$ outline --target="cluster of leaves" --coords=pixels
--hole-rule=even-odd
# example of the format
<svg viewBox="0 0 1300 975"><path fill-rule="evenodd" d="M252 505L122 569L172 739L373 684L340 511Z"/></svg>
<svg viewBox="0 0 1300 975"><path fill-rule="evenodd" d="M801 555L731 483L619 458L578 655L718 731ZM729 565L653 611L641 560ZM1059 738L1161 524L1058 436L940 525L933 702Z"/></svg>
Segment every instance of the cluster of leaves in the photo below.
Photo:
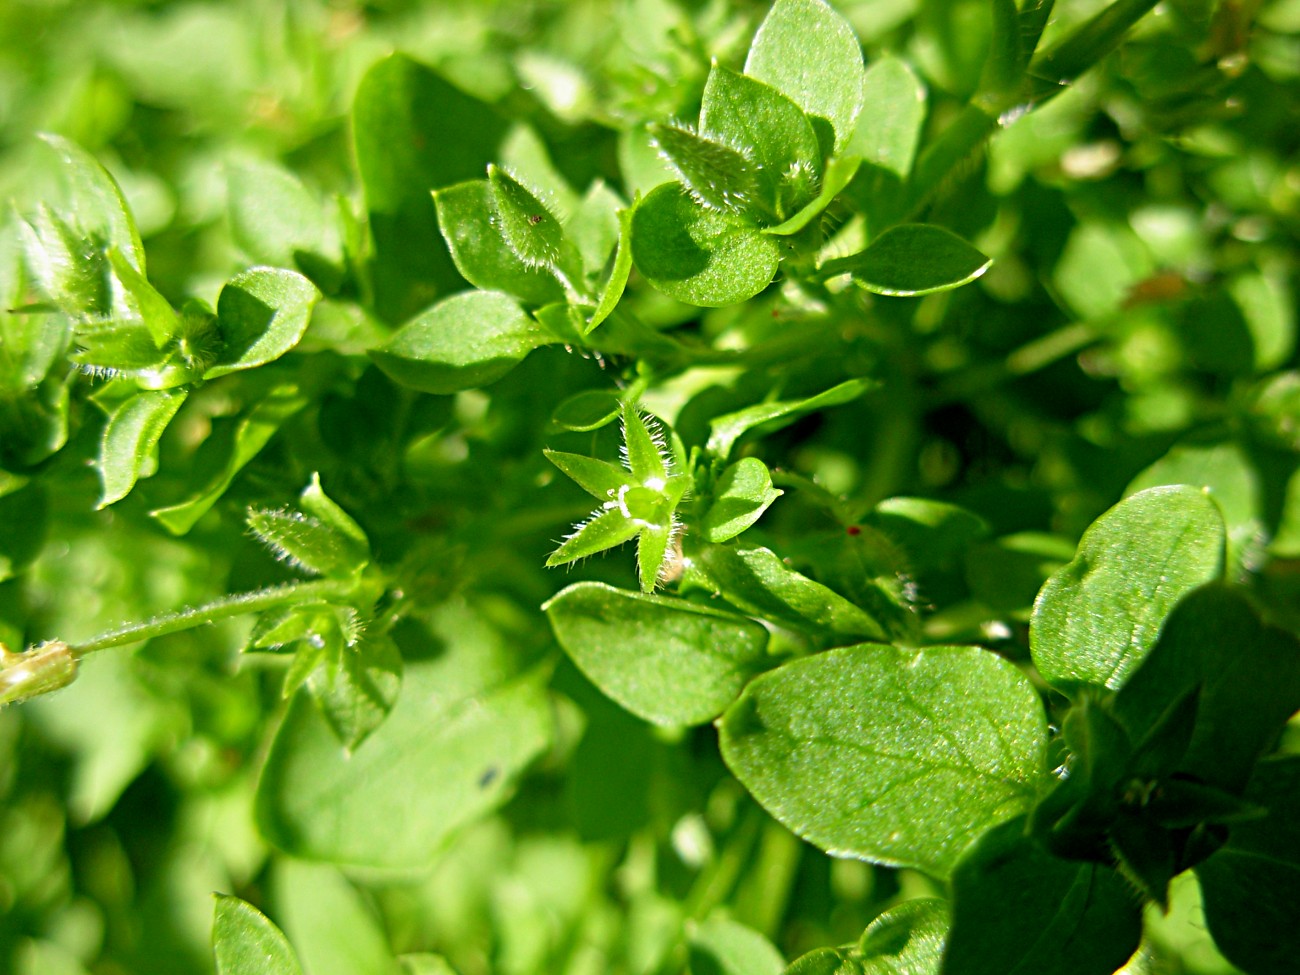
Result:
<svg viewBox="0 0 1300 975"><path fill-rule="evenodd" d="M60 692L0 713L0 972L209 971L230 975L595 972L775 975L1289 973L1298 945L1287 913L1300 895L1300 763L1292 718L1300 706L1300 379L1295 336L1300 22L1293 3L983 0L950 3L504 2L455 11L293 3L219 7L187 2L95 18L21 2L0 19L52 45L5 53L16 87L47 85L70 50L90 66L29 126L60 131L3 148L0 179L18 199L0 243L0 702Z"/></svg>

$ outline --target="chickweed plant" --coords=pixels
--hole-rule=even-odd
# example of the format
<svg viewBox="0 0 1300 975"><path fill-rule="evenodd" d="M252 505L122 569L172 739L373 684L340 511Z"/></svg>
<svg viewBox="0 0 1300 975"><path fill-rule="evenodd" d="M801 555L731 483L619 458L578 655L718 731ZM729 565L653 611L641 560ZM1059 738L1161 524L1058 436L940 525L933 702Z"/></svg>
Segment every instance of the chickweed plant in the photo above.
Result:
<svg viewBox="0 0 1300 975"><path fill-rule="evenodd" d="M0 975L596 975L1294 975L1300 943L1300 369L1295 348L1300 225L1300 8L1291 0L615 0L365 4L352 0L15 1L0 11L0 181L11 201L0 229L0 704L0 855Z"/></svg>

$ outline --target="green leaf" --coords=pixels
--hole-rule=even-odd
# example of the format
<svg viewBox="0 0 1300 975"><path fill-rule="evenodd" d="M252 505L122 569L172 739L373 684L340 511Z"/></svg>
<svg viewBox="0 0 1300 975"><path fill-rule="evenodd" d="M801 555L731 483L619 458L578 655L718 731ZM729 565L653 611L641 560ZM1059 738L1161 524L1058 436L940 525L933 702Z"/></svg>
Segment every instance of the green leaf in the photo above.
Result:
<svg viewBox="0 0 1300 975"><path fill-rule="evenodd" d="M366 551L356 543L355 539L317 518L292 510L255 509L250 511L247 518L249 529L280 559L305 572L336 578L349 578L368 562Z"/></svg>
<svg viewBox="0 0 1300 975"><path fill-rule="evenodd" d="M145 254L138 230L118 184L96 159L69 139L47 133L39 136L58 156L61 164L60 175L64 183L66 211L75 215L77 226L104 251L115 248L121 252L129 263L141 273L145 274Z"/></svg>
<svg viewBox="0 0 1300 975"><path fill-rule="evenodd" d="M109 278L109 264L102 246L47 207L41 205L29 221L21 221L19 225L26 265L39 291L66 313L76 319L103 319L112 313L112 299Z"/></svg>
<svg viewBox="0 0 1300 975"><path fill-rule="evenodd" d="M749 213L762 204L757 164L752 161L744 144L729 143L680 124L651 123L648 128L654 145L699 206L726 212Z"/></svg>
<svg viewBox="0 0 1300 975"><path fill-rule="evenodd" d="M397 647L387 635L373 635L363 630L356 642L341 640L327 644L328 654L307 678L307 686L339 741L349 752L353 751L388 718L397 700L402 681L403 662Z"/></svg>
<svg viewBox="0 0 1300 975"><path fill-rule="evenodd" d="M585 390L567 398L557 405L551 415L551 427L556 431L590 432L606 426L621 415L622 401L615 393L605 390ZM571 457L580 455L565 455Z"/></svg>
<svg viewBox="0 0 1300 975"><path fill-rule="evenodd" d="M186 393L178 390L160 390L140 393L129 398L112 411L103 434L97 465L102 487L98 507L103 508L120 500L130 493L139 478L151 476L156 470L158 441L186 398Z"/></svg>
<svg viewBox="0 0 1300 975"><path fill-rule="evenodd" d="M1021 17L1015 0L994 0L991 6L992 17L990 45L974 101L995 116L1014 108L1027 93L1023 91L1026 70L1032 50L1026 50L1026 41L1034 39L1024 37Z"/></svg>
<svg viewBox="0 0 1300 975"><path fill-rule="evenodd" d="M854 379L839 384L814 396L800 400L772 401L713 418L707 449L720 459L725 459L741 436L752 430L761 428L761 432L768 433L787 425L806 414L853 401L879 384L870 380Z"/></svg>
<svg viewBox="0 0 1300 975"><path fill-rule="evenodd" d="M925 224L904 224L885 231L864 250L854 255L829 261L821 267L821 273L827 277L849 272L856 284L868 291L889 296L915 296L953 289L977 279L991 266L992 260L946 228Z"/></svg>
<svg viewBox="0 0 1300 975"><path fill-rule="evenodd" d="M310 483L299 496L299 504L303 511L319 520L333 529L348 540L352 547L354 563L363 564L369 559L369 541L360 525L330 498L325 493L318 473L313 472Z"/></svg>
<svg viewBox="0 0 1300 975"><path fill-rule="evenodd" d="M439 226L458 271L469 282L481 290L506 292L529 304L542 305L563 300L564 289L549 271L525 263L507 243L496 223L497 218L488 181L480 179L465 182L434 191Z"/></svg>
<svg viewBox="0 0 1300 975"><path fill-rule="evenodd" d="M640 718L662 725L700 724L713 719L733 701L750 676L761 667L768 636L760 625L742 617L681 600L622 591L600 583L590 582L569 586L543 606L560 643L582 672L609 697Z"/></svg>
<svg viewBox="0 0 1300 975"><path fill-rule="evenodd" d="M856 957L851 957L847 950L830 948L819 948L802 956L793 962L785 970L784 975L862 975L863 969Z"/></svg>
<svg viewBox="0 0 1300 975"><path fill-rule="evenodd" d="M596 499L605 502L617 498L621 490L635 486L635 482L628 472L610 463L586 456L544 449L545 456L558 468ZM621 404L615 407L621 410Z"/></svg>
<svg viewBox="0 0 1300 975"><path fill-rule="evenodd" d="M821 155L816 135L806 116L794 102L769 85L729 70L714 63L704 90L699 129L705 136L728 145L743 147L745 157L753 169L756 195L752 202L779 220L788 218L816 196L822 174Z"/></svg>
<svg viewBox="0 0 1300 975"><path fill-rule="evenodd" d="M141 319L153 338L155 345L161 348L177 331L180 323L177 315L168 302L122 254L118 249L114 248L108 251L107 256L115 274L138 308Z"/></svg>
<svg viewBox="0 0 1300 975"><path fill-rule="evenodd" d="M970 975L1110 975L1123 965L1138 947L1142 925L1141 906L1119 874L1104 866L1052 857L1024 832L1024 820L1012 820L987 833L961 860L952 876L953 918L943 970Z"/></svg>
<svg viewBox="0 0 1300 975"><path fill-rule="evenodd" d="M842 150L853 134L856 120L863 106L863 59L860 43L851 26L823 0L777 0L762 23L752 43L745 65L745 74L771 85L790 97L806 113L825 121L833 134L833 138L822 140L827 149Z"/></svg>
<svg viewBox="0 0 1300 975"><path fill-rule="evenodd" d="M914 650L863 644L796 660L753 680L720 723L722 755L734 774L773 816L807 840L837 856L853 856L888 865L913 866L944 877L973 839L999 823L1028 811L1045 785L1046 720L1037 693L1015 666L988 651L970 647L932 647Z"/></svg>
<svg viewBox="0 0 1300 975"><path fill-rule="evenodd" d="M587 335L604 322L616 308L624 293L633 264L632 233L634 208L626 208L618 212L619 232L614 261L609 275L598 293L596 307L588 317L583 334Z"/></svg>
<svg viewBox="0 0 1300 975"><path fill-rule="evenodd" d="M770 471L764 463L756 458L744 458L723 471L713 489L713 499L703 517L701 525L706 539L714 543L722 543L731 540L753 525L782 492L772 486Z"/></svg>
<svg viewBox="0 0 1300 975"><path fill-rule="evenodd" d="M1057 44L1034 59L1028 72L1039 81L1036 93L1040 99L1048 98L1062 90L1079 75L1098 62L1115 48L1130 28L1156 5L1159 0L1115 0L1074 30Z"/></svg>
<svg viewBox="0 0 1300 975"><path fill-rule="evenodd" d="M856 639L885 640L889 638L886 629L867 612L825 586L790 569L776 554L765 548L740 549L734 546L707 546L691 554L693 578L748 613L797 629L823 635Z"/></svg>
<svg viewBox="0 0 1300 975"><path fill-rule="evenodd" d="M1233 439L1217 442L1177 443L1164 455L1137 475L1124 490L1126 496L1151 487L1170 485L1185 485L1204 489L1221 511L1227 532L1226 576L1238 579L1248 565L1258 564L1262 555L1261 549L1267 536L1262 516L1262 486L1260 477L1245 449Z"/></svg>
<svg viewBox="0 0 1300 975"><path fill-rule="evenodd" d="M296 175L281 166L265 162L244 162L230 167L227 172L227 206L234 242L254 261L280 267L293 267L300 254L318 255L337 260L336 243L331 247L331 231L321 200L306 187Z"/></svg>
<svg viewBox="0 0 1300 975"><path fill-rule="evenodd" d="M1225 537L1224 522L1215 504L1200 490L1188 487L1159 487L1136 493L1107 511L1085 531L1074 559L1050 578L1038 595L1031 620L1030 641L1035 665L1049 683L1068 693L1082 685L1121 687L1150 651L1169 612L1191 590L1222 575Z"/></svg>
<svg viewBox="0 0 1300 975"><path fill-rule="evenodd" d="M908 900L878 916L865 930L858 943L863 975L939 975L950 924L949 904L940 898L923 897Z"/></svg>
<svg viewBox="0 0 1300 975"><path fill-rule="evenodd" d="M600 179L596 179L565 222L565 233L573 243L581 259L587 282L596 284L620 238L620 213L627 209L625 201Z"/></svg>
<svg viewBox="0 0 1300 975"><path fill-rule="evenodd" d="M1205 920L1217 946L1231 962L1252 975L1290 975L1300 948L1300 931L1294 923L1294 905L1300 901L1300 757L1291 755L1261 762L1245 793L1246 799L1270 810L1266 818L1233 826L1228 843L1195 869L1203 894Z"/></svg>
<svg viewBox="0 0 1300 975"><path fill-rule="evenodd" d="M209 379L260 366L279 358L295 346L305 333L314 307L321 297L320 291L307 279L294 271L269 268L252 268L235 276L222 288L217 305L217 326L224 344L216 361L203 375Z"/></svg>
<svg viewBox="0 0 1300 975"><path fill-rule="evenodd" d="M407 660L401 694L387 720L350 754L346 754L319 708L305 695L295 697L272 745L259 783L256 807L258 826L269 842L296 856L339 863L409 870L430 863L451 833L501 805L509 796L516 776L549 745L552 732L551 708L539 674L519 676L523 664L516 640L507 640L475 610L463 604L449 604L412 623L423 654L430 646L443 648L438 654ZM411 788L416 782L437 782L436 790Z"/></svg>
<svg viewBox="0 0 1300 975"><path fill-rule="evenodd" d="M490 384L501 378L536 348L552 340L508 294L474 290L446 298L399 329L384 345L370 351L370 356L389 377L402 385L425 392L446 394Z"/></svg>
<svg viewBox="0 0 1300 975"><path fill-rule="evenodd" d="M781 975L785 968L784 958L776 948L760 933L734 920L715 914L690 931L688 941L688 964L691 975Z"/></svg>
<svg viewBox="0 0 1300 975"><path fill-rule="evenodd" d="M500 231L507 245L525 266L545 268L558 268L567 241L562 226L548 207L532 192L507 171L490 164L488 168L488 181L492 200Z"/></svg>
<svg viewBox="0 0 1300 975"><path fill-rule="evenodd" d="M297 958L281 931L257 909L237 897L216 894L212 939L217 975L301 975L302 971Z"/></svg>
<svg viewBox="0 0 1300 975"><path fill-rule="evenodd" d="M1300 640L1283 629L1264 625L1242 592L1215 583L1190 592L1168 613L1154 646L1114 699L1115 712L1136 744L1152 733L1160 716L1185 695L1196 694L1195 726L1190 740L1180 752L1175 769L1210 785L1236 793L1245 787L1256 761L1274 746L1286 722L1300 707Z"/></svg>
<svg viewBox="0 0 1300 975"><path fill-rule="evenodd" d="M287 858L276 858L271 865L270 876L272 891L285 929L299 949L303 965L310 975L395 975L395 960L388 945L388 937L372 906L335 865L315 864Z"/></svg>
<svg viewBox="0 0 1300 975"><path fill-rule="evenodd" d="M402 54L392 54L373 65L358 84L352 110L352 128L358 172L364 189L374 247L367 270L373 284L377 314L390 322L402 322L430 304L440 294L460 288L457 272L438 232L438 222L430 190L481 177L488 162L494 158L507 126L494 107L458 89L432 70Z"/></svg>
<svg viewBox="0 0 1300 975"><path fill-rule="evenodd" d="M775 275L780 260L777 242L744 219L697 205L678 185L669 183L656 188L636 206L632 219L632 256L637 268L657 289L678 300L707 307L718 307L745 301L765 289Z"/></svg>
<svg viewBox="0 0 1300 975"><path fill-rule="evenodd" d="M257 455L286 420L304 407L306 400L292 384L277 387L247 410L230 426L228 437L214 436L205 441L199 452L207 462L195 465L200 469L216 468L217 473L204 487L186 501L150 512L151 516L175 535L184 535L218 501L243 467Z"/></svg>
<svg viewBox="0 0 1300 975"><path fill-rule="evenodd" d="M916 152L926 114L926 90L907 62L890 54L878 58L867 68L864 80L865 100L849 151L862 157L864 163L904 180L909 175Z"/></svg>
<svg viewBox="0 0 1300 975"><path fill-rule="evenodd" d="M559 548L548 557L545 564L550 567L566 564L621 545L640 534L643 526L637 520L627 517L618 507L598 511L590 520L579 524Z"/></svg>

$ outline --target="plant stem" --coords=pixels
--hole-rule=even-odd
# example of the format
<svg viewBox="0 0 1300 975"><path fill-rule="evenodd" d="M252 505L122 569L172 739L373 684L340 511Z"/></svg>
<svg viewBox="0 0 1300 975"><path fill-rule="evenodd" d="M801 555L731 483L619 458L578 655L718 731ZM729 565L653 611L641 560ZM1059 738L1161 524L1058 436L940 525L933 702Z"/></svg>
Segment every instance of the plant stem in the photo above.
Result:
<svg viewBox="0 0 1300 975"><path fill-rule="evenodd" d="M355 587L351 581L319 580L309 582L291 583L221 598L202 605L159 616L144 622L127 624L99 635L87 641L69 646L70 653L78 659L96 651L176 633L222 619L258 612L292 603L303 603L349 595Z"/></svg>

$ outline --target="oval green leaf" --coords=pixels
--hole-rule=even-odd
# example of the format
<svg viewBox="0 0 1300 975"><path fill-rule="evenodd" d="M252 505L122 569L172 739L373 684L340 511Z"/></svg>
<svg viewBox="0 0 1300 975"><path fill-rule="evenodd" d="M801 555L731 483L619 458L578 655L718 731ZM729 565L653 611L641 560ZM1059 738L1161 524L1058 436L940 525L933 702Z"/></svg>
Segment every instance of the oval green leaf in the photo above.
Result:
<svg viewBox="0 0 1300 975"><path fill-rule="evenodd" d="M700 724L713 719L731 703L752 674L761 667L768 635L762 626L746 618L680 600L628 592L590 581L568 587L543 606L560 643L578 666L606 695L640 718L666 726Z"/></svg>
<svg viewBox="0 0 1300 975"><path fill-rule="evenodd" d="M678 184L668 183L654 189L635 209L632 220L632 257L637 268L657 289L678 300L706 307L724 306L747 300L766 288L775 275L779 261L778 244L754 225L741 218L699 206Z"/></svg>
<svg viewBox="0 0 1300 975"><path fill-rule="evenodd" d="M771 85L788 96L809 115L825 121L833 132L833 147L837 151L843 148L853 133L856 119L863 106L863 61L861 45L853 29L847 21L822 0L777 0L760 27L752 43L745 65L745 74Z"/></svg>
<svg viewBox="0 0 1300 975"><path fill-rule="evenodd" d="M1189 591L1218 578L1223 571L1226 534L1220 510L1202 490L1186 486L1155 487L1132 495L1107 511L1084 532L1074 559L1048 579L1035 602L1029 633L1034 663L1046 681L1067 692L1083 684L1119 688L1150 652L1169 612Z"/></svg>
<svg viewBox="0 0 1300 975"><path fill-rule="evenodd" d="M1027 812L1045 784L1046 721L1037 692L1013 664L987 651L971 647L936 647L914 650L863 644L796 660L753 680L720 721L722 754L734 774L772 815L802 837L836 856L850 856L888 865L917 867L939 877L948 874L967 845L994 825Z"/></svg>
<svg viewBox="0 0 1300 975"><path fill-rule="evenodd" d="M550 341L549 335L509 296L498 292L476 291L457 294L439 302L398 330L385 345L370 351L371 358L391 378L402 385L429 393L447 394L488 384L501 378L537 347Z"/></svg>
<svg viewBox="0 0 1300 975"><path fill-rule="evenodd" d="M828 262L821 267L824 275L851 274L853 281L866 290L883 295L901 297L916 296L953 289L976 279L991 266L993 261L962 238L944 228L927 224L905 224L885 231L860 253Z"/></svg>
<svg viewBox="0 0 1300 975"><path fill-rule="evenodd" d="M301 975L302 970L296 955L281 931L264 915L250 904L234 896L217 894L212 937L217 975Z"/></svg>

